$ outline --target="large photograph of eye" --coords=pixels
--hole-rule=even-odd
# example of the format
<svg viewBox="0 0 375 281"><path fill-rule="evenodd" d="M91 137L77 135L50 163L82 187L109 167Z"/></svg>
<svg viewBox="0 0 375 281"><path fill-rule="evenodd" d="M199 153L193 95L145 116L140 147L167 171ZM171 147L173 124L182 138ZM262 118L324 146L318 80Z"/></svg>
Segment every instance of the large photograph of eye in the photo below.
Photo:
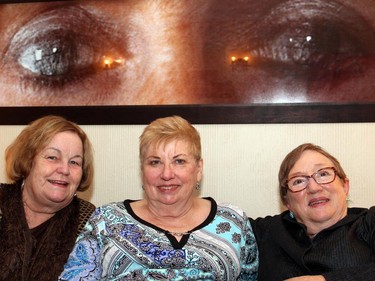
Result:
<svg viewBox="0 0 375 281"><path fill-rule="evenodd" d="M278 113L292 114L293 118L306 107L317 106L314 114L319 115L319 106L330 105L356 105L360 110L375 105L375 2L371 0L197 0L129 0L125 1L113 0L100 1L87 0L83 1L1 1L0 9L0 107L7 109L11 107L70 107L70 111L94 106L99 110L116 107L126 110L135 107L162 113L197 112L204 118L203 113L211 114L209 119L213 120L223 107L227 115L236 116L244 122L268 122L268 118L253 120L255 108L269 112L271 104L275 122L292 119L280 117Z"/></svg>

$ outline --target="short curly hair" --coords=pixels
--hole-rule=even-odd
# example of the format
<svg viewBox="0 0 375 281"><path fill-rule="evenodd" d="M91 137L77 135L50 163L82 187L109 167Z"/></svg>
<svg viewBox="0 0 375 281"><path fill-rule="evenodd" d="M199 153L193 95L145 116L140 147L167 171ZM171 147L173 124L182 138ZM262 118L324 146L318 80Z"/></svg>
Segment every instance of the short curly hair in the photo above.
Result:
<svg viewBox="0 0 375 281"><path fill-rule="evenodd" d="M183 118L179 116L171 116L157 119L150 123L144 130L140 138L140 147L139 154L141 163L143 163L147 149L153 145L167 144L173 141L178 140L182 140L187 141L188 145L190 146L190 150L195 159L198 161L201 159L201 142L199 133L188 121Z"/></svg>

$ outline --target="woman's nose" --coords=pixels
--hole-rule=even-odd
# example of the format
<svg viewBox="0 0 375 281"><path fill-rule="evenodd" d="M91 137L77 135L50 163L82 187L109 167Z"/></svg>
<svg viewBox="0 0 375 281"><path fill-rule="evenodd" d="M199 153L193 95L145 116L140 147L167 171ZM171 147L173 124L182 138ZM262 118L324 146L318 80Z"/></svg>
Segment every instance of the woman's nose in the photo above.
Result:
<svg viewBox="0 0 375 281"><path fill-rule="evenodd" d="M319 191L322 190L322 186L316 182L314 178L310 177L308 183L307 188L309 192L314 193Z"/></svg>
<svg viewBox="0 0 375 281"><path fill-rule="evenodd" d="M57 170L58 172L63 174L65 175L69 175L70 173L70 168L68 163L61 162L59 165L59 166Z"/></svg>
<svg viewBox="0 0 375 281"><path fill-rule="evenodd" d="M165 164L162 172L162 177L164 180L168 180L174 177L174 173L173 169L170 164Z"/></svg>

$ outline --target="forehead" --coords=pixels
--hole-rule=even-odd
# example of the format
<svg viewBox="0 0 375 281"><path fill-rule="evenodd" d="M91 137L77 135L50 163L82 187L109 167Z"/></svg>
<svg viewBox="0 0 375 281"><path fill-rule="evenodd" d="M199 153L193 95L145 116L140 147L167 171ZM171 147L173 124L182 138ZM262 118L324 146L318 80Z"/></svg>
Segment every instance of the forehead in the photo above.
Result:
<svg viewBox="0 0 375 281"><path fill-rule="evenodd" d="M297 172L311 172L317 169L327 166L333 166L332 162L329 158L322 154L316 151L310 150L308 150L303 152L292 168L289 173L290 174Z"/></svg>
<svg viewBox="0 0 375 281"><path fill-rule="evenodd" d="M171 140L171 141L164 142L166 141L154 143L150 145L146 152L146 155L157 153L166 153L164 152L173 153L181 153L188 154L190 151L190 147L188 142L184 140Z"/></svg>
<svg viewBox="0 0 375 281"><path fill-rule="evenodd" d="M83 145L81 140L79 136L74 132L68 131L63 131L65 132L60 132L54 135L49 142L45 145L43 149L44 149L48 148L52 146L61 149L77 150L82 151L83 149Z"/></svg>

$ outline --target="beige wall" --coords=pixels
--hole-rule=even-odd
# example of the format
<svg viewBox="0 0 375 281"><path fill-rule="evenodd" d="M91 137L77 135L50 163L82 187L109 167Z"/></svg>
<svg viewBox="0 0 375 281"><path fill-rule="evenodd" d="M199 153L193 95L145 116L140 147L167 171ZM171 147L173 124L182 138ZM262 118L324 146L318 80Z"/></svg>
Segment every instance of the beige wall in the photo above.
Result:
<svg viewBox="0 0 375 281"><path fill-rule="evenodd" d="M218 201L229 201L242 207L250 216L254 217L278 213L280 209L277 187L277 175L279 165L284 157L291 149L304 142L311 142L321 145L338 158L350 178L351 188L350 193L351 205L367 207L375 205L375 179L374 174L375 164L375 123L363 123L347 124L294 124L238 125L196 125L202 136L204 167L204 178L202 186L202 195L215 197ZM138 198L142 196L139 172L138 149L138 138L145 126L82 126L89 136L95 149L95 163L96 168L95 185L93 191L80 195L98 205L113 201L121 201L126 198ZM4 150L24 126L0 126L0 163L1 167L0 178L1 183L5 181L4 166Z"/></svg>

